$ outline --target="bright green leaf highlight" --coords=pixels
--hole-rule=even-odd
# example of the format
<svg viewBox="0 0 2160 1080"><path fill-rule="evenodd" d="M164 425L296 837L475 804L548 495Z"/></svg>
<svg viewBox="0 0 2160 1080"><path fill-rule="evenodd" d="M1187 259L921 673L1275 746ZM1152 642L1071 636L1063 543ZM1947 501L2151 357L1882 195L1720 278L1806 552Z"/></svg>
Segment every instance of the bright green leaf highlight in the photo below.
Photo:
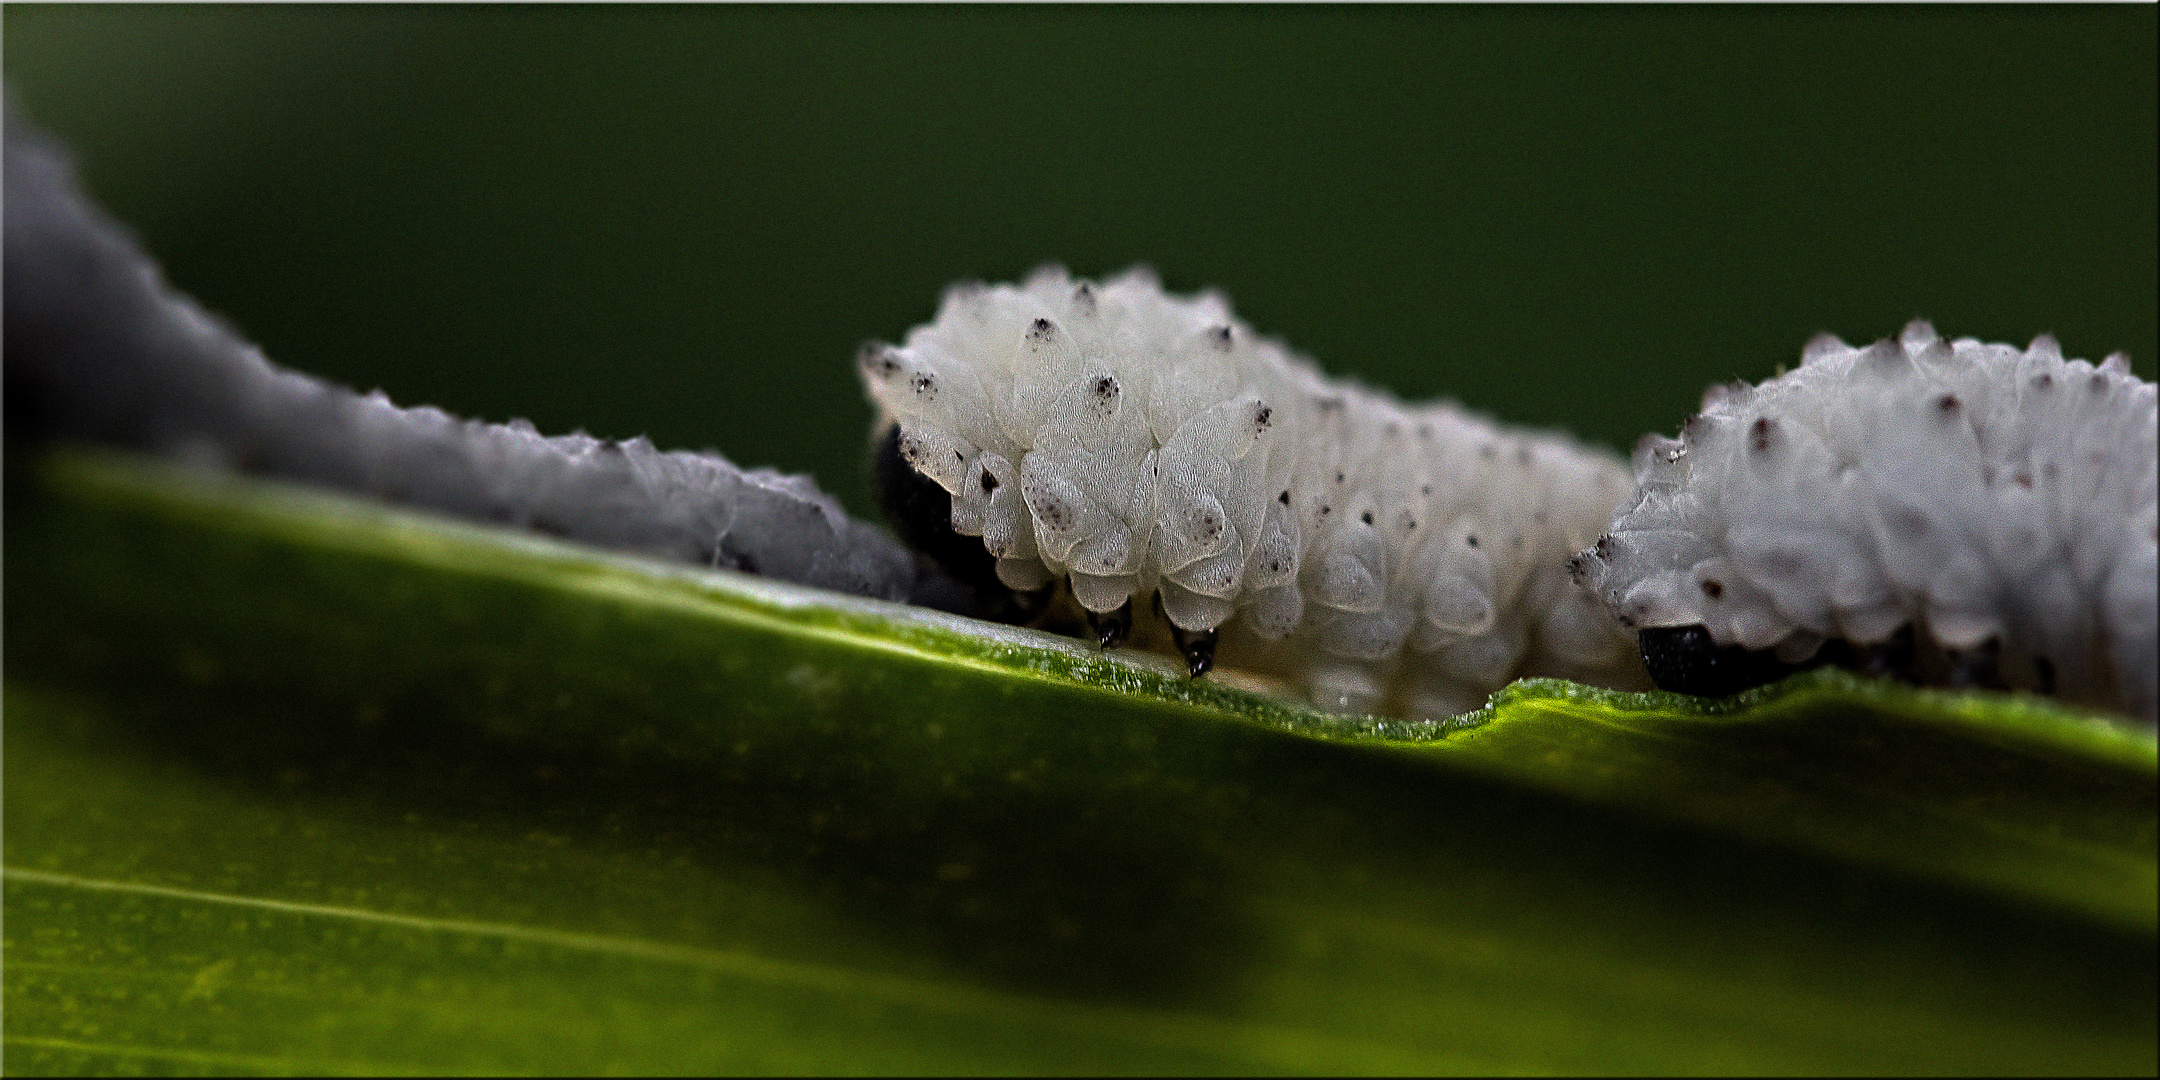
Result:
<svg viewBox="0 0 2160 1080"><path fill-rule="evenodd" d="M2151 734L2024 699L1920 693L1821 674L1720 704L1520 683L1464 731L1326 716L1055 638L727 575L675 570L324 495L95 456L16 461L7 491L5 1047L9 1072L744 1071L2155 1071L2155 750Z"/></svg>

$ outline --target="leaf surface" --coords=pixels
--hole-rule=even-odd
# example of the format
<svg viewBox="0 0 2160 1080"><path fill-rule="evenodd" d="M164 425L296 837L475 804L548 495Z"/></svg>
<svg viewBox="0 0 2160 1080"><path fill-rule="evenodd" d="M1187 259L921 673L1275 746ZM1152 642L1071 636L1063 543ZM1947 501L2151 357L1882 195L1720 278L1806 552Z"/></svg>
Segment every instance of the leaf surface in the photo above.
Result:
<svg viewBox="0 0 2160 1080"><path fill-rule="evenodd" d="M71 452L11 462L6 539L5 1065L12 1072L915 1072L1953 1071L2152 1072L2155 1066L2155 754L2152 734L2022 698L1927 693L1817 674L1718 704L1526 681L1458 729L1329 716L1063 639L732 575L670 568L313 492Z"/></svg>

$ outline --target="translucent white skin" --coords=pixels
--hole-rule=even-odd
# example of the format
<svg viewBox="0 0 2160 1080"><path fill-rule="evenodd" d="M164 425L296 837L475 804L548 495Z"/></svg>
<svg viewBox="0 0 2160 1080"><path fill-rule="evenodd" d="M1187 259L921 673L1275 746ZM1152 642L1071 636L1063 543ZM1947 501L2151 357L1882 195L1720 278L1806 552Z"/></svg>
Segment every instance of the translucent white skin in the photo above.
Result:
<svg viewBox="0 0 2160 1080"><path fill-rule="evenodd" d="M2099 365L2064 359L2054 338L2042 336L2027 348L1940 338L1926 322L1914 322L1898 338L1857 349L1826 335L1807 346L1800 368L1757 386L1713 387L1678 441L1646 436L1634 455L1638 494L1578 566L1585 583L1623 623L1642 628L1704 624L1717 644L1776 649L1788 661L1810 656L1825 638L1879 644L1904 625L1951 653L2000 642L2000 676L2014 687L2049 689L2071 700L2153 720L2156 700L2156 387L2133 376L2119 353Z"/></svg>
<svg viewBox="0 0 2160 1080"><path fill-rule="evenodd" d="M883 599L949 604L958 586L918 572L913 555L869 523L852 520L808 478L739 467L717 454L658 450L646 439L600 440L582 434L545 438L529 423L492 424L457 418L432 407L400 408L379 392L368 395L274 364L237 332L168 285L150 257L82 192L60 147L9 110L5 127L4 243L6 384L11 409L10 434L100 443L330 487L463 518L535 529L578 542L658 558L733 569Z"/></svg>
<svg viewBox="0 0 2160 1080"><path fill-rule="evenodd" d="M1171 296L1143 269L1095 284L1047 267L1020 286L962 285L947 292L934 322L911 329L902 346L866 346L860 366L884 425L899 422L901 456L952 495L953 529L983 539L1005 585L1030 590L1065 576L1081 605L1101 614L1158 591L1167 619L1185 631L1221 629L1220 664L1284 676L1332 709L1437 720L1479 706L1491 691L1524 674L1558 674L1606 686L1647 686L1632 640L1567 580L1566 558L1602 531L1629 488L1620 458L1554 436L1501 427L1448 403L1407 406L1382 394L1328 381L1313 367L1236 320L1221 295Z"/></svg>

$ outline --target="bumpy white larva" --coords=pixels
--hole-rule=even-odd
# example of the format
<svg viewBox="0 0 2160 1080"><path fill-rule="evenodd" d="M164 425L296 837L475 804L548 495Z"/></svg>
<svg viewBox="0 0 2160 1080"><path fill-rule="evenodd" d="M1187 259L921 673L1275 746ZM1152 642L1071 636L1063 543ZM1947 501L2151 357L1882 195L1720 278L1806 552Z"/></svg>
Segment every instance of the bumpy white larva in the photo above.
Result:
<svg viewBox="0 0 2160 1080"><path fill-rule="evenodd" d="M1622 622L1643 629L1701 626L1717 646L1770 651L1786 663L1805 661L1826 642L1927 682L1990 684L2036 690L2153 719L2156 699L2156 387L2133 376L2119 353L2099 365L2064 358L2051 336L2026 348L1940 338L1926 322L1914 322L1899 336L1858 350L1827 336L1808 345L1799 368L1762 384L1712 388L1678 441L1648 436L1635 452L1637 495L1599 542L1575 562L1581 579Z"/></svg>
<svg viewBox="0 0 2160 1080"><path fill-rule="evenodd" d="M918 575L917 559L871 524L852 520L807 478L739 467L714 452L660 451L645 439L599 440L582 434L545 438L529 423L492 424L454 417L432 407L400 408L379 392L367 395L272 363L240 334L169 286L150 257L79 188L66 155L53 140L20 121L9 101L4 128L5 382L10 436L103 443L319 485L479 521L527 527L571 540L640 555L733 569L885 599L948 604L961 591L935 575Z"/></svg>
<svg viewBox="0 0 2160 1080"><path fill-rule="evenodd" d="M1050 267L1019 286L959 286L948 292L934 322L914 328L901 346L867 345L859 362L884 426L897 422L899 456L950 495L950 528L983 541L1005 586L1028 591L1064 577L1084 609L1116 618L1134 598L1158 597L1190 660L1204 668L1218 626L1223 664L1285 675L1330 708L1432 718L1459 714L1517 675L1548 672L1613 686L1647 685L1631 639L1567 580L1566 557L1600 533L1628 491L1621 460L1558 437L1499 426L1450 404L1405 405L1381 394L1325 380L1313 367L1236 320L1221 295L1171 296L1143 269L1097 284Z"/></svg>

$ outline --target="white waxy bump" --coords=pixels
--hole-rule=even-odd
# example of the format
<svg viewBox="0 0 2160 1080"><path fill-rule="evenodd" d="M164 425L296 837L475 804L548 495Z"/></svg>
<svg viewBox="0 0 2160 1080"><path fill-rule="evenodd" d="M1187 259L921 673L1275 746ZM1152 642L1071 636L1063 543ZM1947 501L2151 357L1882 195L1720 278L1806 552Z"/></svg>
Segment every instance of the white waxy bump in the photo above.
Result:
<svg viewBox="0 0 2160 1080"><path fill-rule="evenodd" d="M1051 267L1018 284L949 289L934 322L910 330L901 346L867 346L858 362L883 424L901 424L903 457L953 495L954 531L981 536L1005 585L1028 590L1063 578L1081 607L1100 613L1158 596L1166 618L1184 632L1221 631L1216 662L1285 676L1326 707L1434 719L1443 703L1473 707L1512 678L1535 670L1626 688L1648 686L1629 632L1574 595L1566 580L1569 554L1599 534L1628 493L1628 470L1615 456L1552 436L1502 427L1447 403L1405 405L1376 392L1328 381L1311 364L1235 319L1219 294L1169 295L1145 270L1087 283Z"/></svg>
<svg viewBox="0 0 2160 1080"><path fill-rule="evenodd" d="M2028 348L1942 337L1923 321L1859 349L1826 335L1807 344L1801 367L1752 388L1716 388L1677 440L1646 436L1635 456L1637 488L1600 541L1577 557L1578 578L1613 615L1645 629L1702 623L1716 644L1776 649L1780 658L1813 656L1827 638L1919 656L1911 675L2045 692L2152 721L2156 715L2156 500L2156 392L2121 360L2095 365L2065 358L2052 335L2037 336ZM1915 645L1897 644L1908 628Z"/></svg>

